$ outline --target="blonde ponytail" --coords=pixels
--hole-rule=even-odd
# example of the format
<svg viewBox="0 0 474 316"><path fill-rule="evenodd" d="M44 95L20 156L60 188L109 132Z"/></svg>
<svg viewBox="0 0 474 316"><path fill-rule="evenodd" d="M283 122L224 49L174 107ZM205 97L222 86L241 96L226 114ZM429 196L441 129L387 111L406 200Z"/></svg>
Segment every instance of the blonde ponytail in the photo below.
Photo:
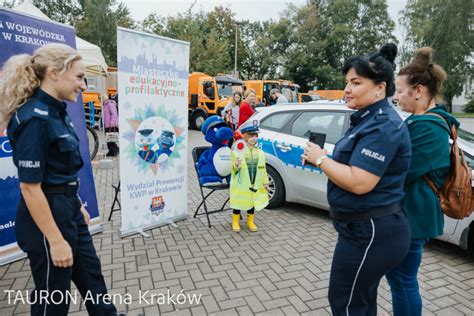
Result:
<svg viewBox="0 0 474 316"><path fill-rule="evenodd" d="M14 112L20 107L33 95L35 91L41 84L48 68L53 68L61 72L67 71L71 66L73 62L82 58L75 50L68 46L63 44L48 44L37 49L32 56L27 54L16 55L9 58L4 65L0 78L0 128L6 127Z"/></svg>
<svg viewBox="0 0 474 316"><path fill-rule="evenodd" d="M31 59L33 57L27 54L12 56L5 64L1 75L0 84L0 107L1 119L0 126L6 126L12 115L18 107L25 103L28 98L33 94L34 90L40 86L40 81L37 77L33 69Z"/></svg>

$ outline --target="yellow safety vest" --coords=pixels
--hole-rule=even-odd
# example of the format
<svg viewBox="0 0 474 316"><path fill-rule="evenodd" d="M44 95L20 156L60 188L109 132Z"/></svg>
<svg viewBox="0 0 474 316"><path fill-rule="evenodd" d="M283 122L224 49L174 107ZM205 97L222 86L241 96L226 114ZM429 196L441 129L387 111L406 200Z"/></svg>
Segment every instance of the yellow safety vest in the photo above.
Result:
<svg viewBox="0 0 474 316"><path fill-rule="evenodd" d="M269 183L266 168L264 152L255 147L252 150L248 149L240 156L241 160L240 169L235 168L235 161L239 156L234 152L232 152L232 169L230 187L230 207L234 209L246 211L253 208L257 211L264 209L269 203L268 194L263 185ZM249 189L252 187L249 175L248 168L245 157L253 154L257 154L258 156L257 170L253 187L257 192L253 192Z"/></svg>

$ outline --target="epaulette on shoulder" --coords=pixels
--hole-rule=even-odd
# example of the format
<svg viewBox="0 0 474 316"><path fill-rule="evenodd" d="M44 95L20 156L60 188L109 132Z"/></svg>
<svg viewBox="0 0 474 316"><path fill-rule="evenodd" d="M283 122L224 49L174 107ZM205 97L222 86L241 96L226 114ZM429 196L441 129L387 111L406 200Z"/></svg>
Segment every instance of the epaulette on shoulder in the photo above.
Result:
<svg viewBox="0 0 474 316"><path fill-rule="evenodd" d="M44 120L48 120L49 116L49 111L48 106L42 103L38 102L31 102L31 99L17 110L18 117L21 121L26 120L33 118L38 118Z"/></svg>
<svg viewBox="0 0 474 316"><path fill-rule="evenodd" d="M385 121L389 120L389 114L385 112L380 111L375 115L373 117L375 121Z"/></svg>
<svg viewBox="0 0 474 316"><path fill-rule="evenodd" d="M374 116L374 120L378 122L388 122L385 124L389 124L397 129L400 129L403 125L403 120L397 112L392 108L389 108L385 110L386 111L381 110Z"/></svg>
<svg viewBox="0 0 474 316"><path fill-rule="evenodd" d="M49 111L48 106L42 103L37 103L32 106L32 116L47 120L49 116Z"/></svg>

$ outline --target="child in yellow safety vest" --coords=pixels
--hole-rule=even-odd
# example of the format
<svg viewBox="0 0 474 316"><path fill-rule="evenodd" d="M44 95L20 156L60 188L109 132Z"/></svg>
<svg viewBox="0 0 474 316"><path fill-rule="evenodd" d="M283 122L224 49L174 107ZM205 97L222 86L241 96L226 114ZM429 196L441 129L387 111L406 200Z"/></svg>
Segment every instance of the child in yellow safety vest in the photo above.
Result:
<svg viewBox="0 0 474 316"><path fill-rule="evenodd" d="M269 180L267 175L264 152L257 147L259 127L259 120L247 120L239 129L235 134L240 134L242 138L234 143L232 154L232 169L230 187L230 206L233 210L232 221L232 230L236 232L240 232L240 215L241 211L247 211L247 228L253 232L257 231L257 227L254 222L255 211L259 211L265 208L269 202L268 194L269 186Z"/></svg>

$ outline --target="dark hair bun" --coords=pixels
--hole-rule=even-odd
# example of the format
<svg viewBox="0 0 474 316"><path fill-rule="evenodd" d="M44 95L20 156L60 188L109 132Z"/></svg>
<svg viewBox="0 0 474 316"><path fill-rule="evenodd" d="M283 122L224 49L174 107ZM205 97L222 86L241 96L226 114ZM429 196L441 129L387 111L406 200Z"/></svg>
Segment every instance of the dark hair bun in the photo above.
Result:
<svg viewBox="0 0 474 316"><path fill-rule="evenodd" d="M394 43L384 44L380 51L366 56L355 56L348 59L345 63L343 69L343 74L346 75L350 69L354 68L356 75L369 79L376 84L383 82L386 82L386 97L392 96L395 90L394 79L394 72L395 66L394 61L397 54L397 47Z"/></svg>
<svg viewBox="0 0 474 316"><path fill-rule="evenodd" d="M382 46L379 52L380 55L389 61L393 66L397 53L398 53L398 49L396 45L393 43L389 43Z"/></svg>

